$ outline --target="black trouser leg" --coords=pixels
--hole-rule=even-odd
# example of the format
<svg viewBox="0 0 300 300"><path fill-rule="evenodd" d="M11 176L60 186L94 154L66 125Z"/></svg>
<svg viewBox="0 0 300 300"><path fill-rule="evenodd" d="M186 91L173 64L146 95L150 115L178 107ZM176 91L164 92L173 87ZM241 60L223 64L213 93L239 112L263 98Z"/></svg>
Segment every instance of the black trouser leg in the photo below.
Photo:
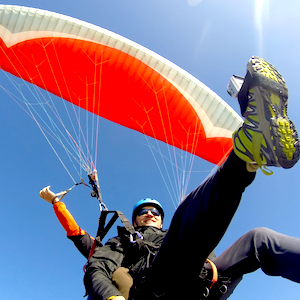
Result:
<svg viewBox="0 0 300 300"><path fill-rule="evenodd" d="M256 173L249 173L246 169L246 163L240 159L232 152L224 164L218 169L216 173L188 195L175 212L169 231L160 250L153 263L149 271L146 282L155 294L171 293L178 296L183 291L184 296L194 295L197 291L196 285L200 271L207 257L220 241L232 219L240 202L242 194L247 186L253 181Z"/></svg>
<svg viewBox="0 0 300 300"><path fill-rule="evenodd" d="M260 268L268 275L276 276L280 276L299 283L300 281L300 239L282 234L266 228L256 228L248 232L239 239L219 256L214 261L219 271L221 271L224 276L235 277L252 272Z"/></svg>

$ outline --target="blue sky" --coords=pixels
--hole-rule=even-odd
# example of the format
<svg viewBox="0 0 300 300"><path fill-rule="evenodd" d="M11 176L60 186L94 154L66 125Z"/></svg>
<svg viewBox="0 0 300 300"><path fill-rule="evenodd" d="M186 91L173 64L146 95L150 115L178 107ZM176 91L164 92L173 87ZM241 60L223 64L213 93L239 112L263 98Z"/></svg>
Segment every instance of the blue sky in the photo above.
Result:
<svg viewBox="0 0 300 300"><path fill-rule="evenodd" d="M300 104L298 100L299 77L297 71L300 67L299 53L300 43L298 11L300 6L297 0L290 0L288 5L282 1L192 0L156 0L146 1L128 0L42 1L24 0L4 3L45 9L77 18L110 30L134 41L168 59L194 76L214 91L239 113L239 108L235 99L229 97L226 91L228 80L233 74L244 75L247 62L252 55L259 55L276 66L285 78L289 89L289 116L300 129ZM73 183L34 122L4 92L0 91L0 120L1 152L0 160L1 212L0 224L3 238L1 250L0 299L10 300L49 299L82 299L84 294L82 267L86 261L69 240L58 222L50 205L38 197L39 190L49 184L55 192L71 187ZM122 210L129 218L135 202L144 197L152 197L161 201L166 211L165 229L167 228L174 210L174 205L148 147L144 136L102 119L99 129L98 171L103 198L108 208ZM289 170L273 169L274 175L266 176L259 172L254 183L246 190L241 204L226 234L216 250L219 254L244 233L254 227L265 226L285 234L300 237L299 222L298 180L300 164ZM258 271L245 277L230 299L297 299L300 289L298 285L281 278L270 277ZM71 191L64 201L80 226L92 235L96 232L99 213L96 200L89 196L89 190L81 186ZM189 192L200 184L214 166L196 157L188 188ZM1 86L5 80L0 73Z"/></svg>

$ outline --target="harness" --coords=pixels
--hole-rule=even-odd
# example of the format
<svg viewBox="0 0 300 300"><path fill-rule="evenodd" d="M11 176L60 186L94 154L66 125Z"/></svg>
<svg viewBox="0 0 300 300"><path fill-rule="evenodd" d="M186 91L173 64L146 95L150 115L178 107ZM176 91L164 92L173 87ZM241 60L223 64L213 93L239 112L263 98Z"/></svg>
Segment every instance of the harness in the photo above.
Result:
<svg viewBox="0 0 300 300"><path fill-rule="evenodd" d="M99 218L97 234L90 252L87 262L84 267L84 273L89 260L94 253L96 246L103 246L103 239L117 220L120 219L127 232L129 233L129 239L130 243L135 244L139 249L143 248L148 250L149 254L147 260L147 268L150 264L149 258L153 254L147 242L143 240L143 236L138 232L135 229L130 222L121 211L113 211L103 210ZM219 274L216 266L211 260L207 259L206 262L210 264L212 270L207 270L204 265L199 275L199 277L201 284L199 288L200 292L200 300L224 300L228 298L231 293L227 292L231 290L232 278L224 277L220 274Z"/></svg>
<svg viewBox="0 0 300 300"><path fill-rule="evenodd" d="M96 246L103 247L103 240L118 218L120 219L124 227L129 234L129 240L131 244L135 244L140 249L146 249L148 253L146 269L150 266L150 257L154 254L151 248L153 246L146 242L141 234L137 232L130 222L121 211L116 210L114 211L108 211L104 203L103 204L96 171L94 169L94 176L89 176L90 182L93 190L91 194L93 197L97 197L99 201L100 211L100 217L99 217L97 234L89 254L88 260L87 261L83 268L84 272L89 261L95 251ZM210 259L205 260L211 265L211 272L207 270L204 265L199 275L199 279L201 280L200 295L200 300L226 300L232 292L226 293L230 290L233 290L240 280L236 281L237 283L232 285L232 281L231 278L225 277L218 273L217 267ZM108 215L112 215L109 221L106 223Z"/></svg>
<svg viewBox="0 0 300 300"><path fill-rule="evenodd" d="M102 242L104 238L114 224L117 221L118 217L121 221L123 225L129 234L129 239L131 244L137 244L139 248L145 247L145 244L143 240L143 236L138 232L136 231L130 222L125 216L122 212L117 210L115 211L102 210L99 218L97 234L91 249L89 255L87 262L84 266L84 271L85 273L86 266L89 260L94 253L96 246L103 246ZM109 214L113 214L110 220L109 220L106 225L106 220Z"/></svg>
<svg viewBox="0 0 300 300"><path fill-rule="evenodd" d="M236 286L240 281L243 278L241 277L236 280L233 280L229 277L225 277L220 273L218 271L216 266L211 260L207 259L206 262L210 264L211 268L211 271L207 269L203 266L201 271L199 277L201 281L202 285L200 289L200 300L224 300L229 297Z"/></svg>

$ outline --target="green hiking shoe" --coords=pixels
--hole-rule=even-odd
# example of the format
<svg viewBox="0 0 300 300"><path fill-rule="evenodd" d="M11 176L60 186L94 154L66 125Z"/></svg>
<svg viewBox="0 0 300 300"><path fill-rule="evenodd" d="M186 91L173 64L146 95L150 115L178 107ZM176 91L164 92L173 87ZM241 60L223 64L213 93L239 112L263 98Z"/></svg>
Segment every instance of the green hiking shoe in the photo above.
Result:
<svg viewBox="0 0 300 300"><path fill-rule="evenodd" d="M294 166L299 158L299 141L297 132L294 123L287 117L288 91L284 79L274 66L260 58L253 56L249 61L247 65L247 73L243 84L239 93L239 101L242 114L245 118L243 126L233 133L233 147L236 155L246 162L256 165L261 168L264 166L274 166L286 168L290 168Z"/></svg>

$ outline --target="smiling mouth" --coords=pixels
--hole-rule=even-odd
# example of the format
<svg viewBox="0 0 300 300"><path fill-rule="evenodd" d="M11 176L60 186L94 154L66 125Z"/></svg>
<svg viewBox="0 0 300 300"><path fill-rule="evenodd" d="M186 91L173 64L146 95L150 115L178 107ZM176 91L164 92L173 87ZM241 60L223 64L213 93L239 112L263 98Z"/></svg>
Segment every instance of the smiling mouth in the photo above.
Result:
<svg viewBox="0 0 300 300"><path fill-rule="evenodd" d="M153 219L149 219L145 220L145 223L150 221L151 222L155 222L155 220Z"/></svg>

